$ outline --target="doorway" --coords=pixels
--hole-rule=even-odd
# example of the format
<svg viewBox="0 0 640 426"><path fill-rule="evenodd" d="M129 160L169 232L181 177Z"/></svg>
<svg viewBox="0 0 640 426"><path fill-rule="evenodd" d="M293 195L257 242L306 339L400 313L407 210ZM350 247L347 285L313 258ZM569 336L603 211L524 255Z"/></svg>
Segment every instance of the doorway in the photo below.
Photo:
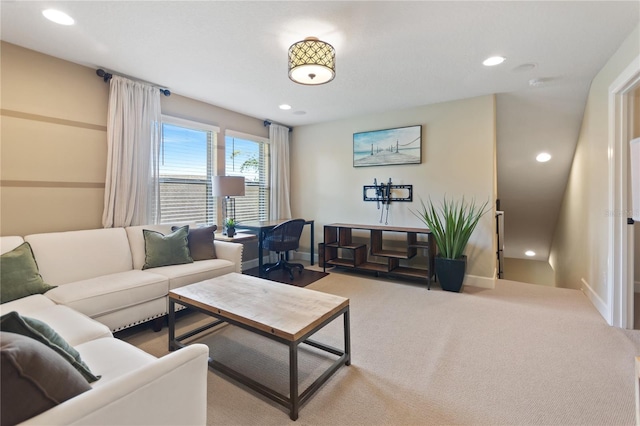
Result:
<svg viewBox="0 0 640 426"><path fill-rule="evenodd" d="M629 143L636 131L639 119L635 119L639 112L635 105L637 92L640 88L640 56L631 62L609 88L609 127L610 131L609 146L609 211L618 213L613 214L609 226L607 284L608 282L607 321L612 326L629 329L633 328L635 320L634 316L634 277L636 268L634 252L635 240L635 227L627 223L631 206L630 190Z"/></svg>

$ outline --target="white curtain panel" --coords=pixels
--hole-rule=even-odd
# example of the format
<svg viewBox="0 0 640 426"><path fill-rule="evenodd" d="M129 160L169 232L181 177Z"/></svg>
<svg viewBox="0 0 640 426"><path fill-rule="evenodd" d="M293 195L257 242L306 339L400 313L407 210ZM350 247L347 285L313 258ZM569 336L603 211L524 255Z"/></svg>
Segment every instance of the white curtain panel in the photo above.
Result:
<svg viewBox="0 0 640 426"><path fill-rule="evenodd" d="M272 123L269 127L270 149L270 156L271 160L270 165L271 170L270 189L270 214L269 218L272 220L291 218L290 200L290 176L289 153L289 128Z"/></svg>
<svg viewBox="0 0 640 426"><path fill-rule="evenodd" d="M102 222L104 227L120 227L155 223L158 210L158 156L161 116L160 93L158 88L113 75L110 81L110 90L107 135L108 150L104 209Z"/></svg>

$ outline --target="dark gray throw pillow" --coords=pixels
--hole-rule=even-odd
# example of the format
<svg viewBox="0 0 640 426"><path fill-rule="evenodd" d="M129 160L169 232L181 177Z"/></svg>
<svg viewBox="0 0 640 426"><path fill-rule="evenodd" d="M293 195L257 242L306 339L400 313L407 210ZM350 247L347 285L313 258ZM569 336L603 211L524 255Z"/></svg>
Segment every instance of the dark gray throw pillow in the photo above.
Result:
<svg viewBox="0 0 640 426"><path fill-rule="evenodd" d="M214 244L215 232L218 229L216 225L206 227L189 229L188 238L188 246L191 256L194 261L212 259L216 259L217 257ZM172 227L172 231L176 231L179 227L176 226Z"/></svg>
<svg viewBox="0 0 640 426"><path fill-rule="evenodd" d="M41 276L30 245L27 241L12 250L0 256L0 303L4 303L34 294L41 294L56 287L46 284Z"/></svg>
<svg viewBox="0 0 640 426"><path fill-rule="evenodd" d="M95 376L88 367L82 360L79 353L70 345L56 332L52 328L42 321L32 318L20 316L17 312L13 311L0 317L0 331L18 334L34 339L50 348L60 355L90 383L98 380L101 376Z"/></svg>
<svg viewBox="0 0 640 426"><path fill-rule="evenodd" d="M92 388L87 382L66 360L53 350L33 339L17 334L6 332L0 332L0 407L0 425L15 425L31 418Z"/></svg>
<svg viewBox="0 0 640 426"><path fill-rule="evenodd" d="M190 226L186 225L179 228L175 231L167 235L151 230L143 229L143 233L145 244L145 263L142 268L143 270L156 267L180 264L193 263L193 259L190 255L187 238Z"/></svg>

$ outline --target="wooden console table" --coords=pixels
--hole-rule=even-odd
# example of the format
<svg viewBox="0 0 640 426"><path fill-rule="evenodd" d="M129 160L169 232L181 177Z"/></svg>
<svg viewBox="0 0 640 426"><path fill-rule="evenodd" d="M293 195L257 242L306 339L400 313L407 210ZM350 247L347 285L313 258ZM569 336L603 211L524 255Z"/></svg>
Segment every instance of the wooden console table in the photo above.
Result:
<svg viewBox="0 0 640 426"><path fill-rule="evenodd" d="M430 230L426 228L415 228L335 223L324 226L324 241L322 257L322 265L324 270L328 266L334 266L358 270L374 272L378 275L382 274L410 278L426 280L429 290L431 283L431 279L434 274L434 257L436 248ZM420 250L425 258L424 264L415 266L409 266L399 261L414 258ZM389 247L389 236L404 234L402 247ZM353 230L362 230L368 244L355 242L353 236Z"/></svg>

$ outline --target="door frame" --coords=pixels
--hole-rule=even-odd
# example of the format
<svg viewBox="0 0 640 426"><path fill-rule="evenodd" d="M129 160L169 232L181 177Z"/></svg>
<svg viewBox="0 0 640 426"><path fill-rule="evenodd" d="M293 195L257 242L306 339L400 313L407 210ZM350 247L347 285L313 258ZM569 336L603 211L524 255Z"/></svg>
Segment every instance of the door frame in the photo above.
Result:
<svg viewBox="0 0 640 426"><path fill-rule="evenodd" d="M609 192L608 196L609 214L607 269L607 302L608 312L605 318L610 325L622 328L633 328L633 305L634 283L632 271L633 259L633 250L629 250L629 237L627 219L630 215L630 202L628 195L628 171L629 142L633 124L632 116L633 106L632 92L640 86L640 56L637 56L609 87L609 113L608 170Z"/></svg>

